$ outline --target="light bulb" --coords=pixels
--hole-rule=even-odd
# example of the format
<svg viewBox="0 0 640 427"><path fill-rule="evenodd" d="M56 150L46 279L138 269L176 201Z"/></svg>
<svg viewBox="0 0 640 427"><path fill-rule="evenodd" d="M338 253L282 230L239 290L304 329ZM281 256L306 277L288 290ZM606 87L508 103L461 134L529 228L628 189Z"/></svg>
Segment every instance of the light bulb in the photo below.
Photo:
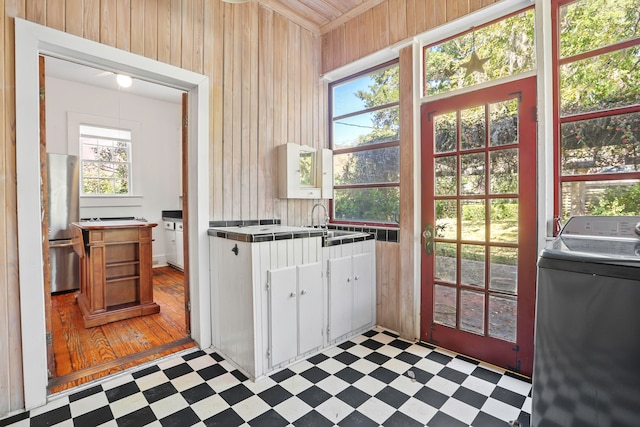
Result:
<svg viewBox="0 0 640 427"><path fill-rule="evenodd" d="M116 78L117 82L120 87L127 88L131 86L132 84L132 78L129 76L121 74L117 74Z"/></svg>

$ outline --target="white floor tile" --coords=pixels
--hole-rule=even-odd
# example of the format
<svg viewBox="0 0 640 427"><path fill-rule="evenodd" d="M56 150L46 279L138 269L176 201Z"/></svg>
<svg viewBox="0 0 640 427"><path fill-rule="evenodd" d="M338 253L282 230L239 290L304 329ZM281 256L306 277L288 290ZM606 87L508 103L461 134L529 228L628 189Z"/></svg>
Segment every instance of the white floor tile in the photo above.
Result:
<svg viewBox="0 0 640 427"><path fill-rule="evenodd" d="M271 409L272 408L259 397L254 395L238 403L233 406L233 410L239 415L246 421L249 421L258 416Z"/></svg>
<svg viewBox="0 0 640 427"><path fill-rule="evenodd" d="M469 425L471 425L472 422L476 417L480 411L476 408L472 406L460 401L456 399L448 399L440 409L443 412Z"/></svg>
<svg viewBox="0 0 640 427"><path fill-rule="evenodd" d="M395 408L390 406L376 398L371 398L360 406L357 410L380 425L385 421L395 412Z"/></svg>
<svg viewBox="0 0 640 427"><path fill-rule="evenodd" d="M191 407L201 420L206 420L215 415L229 408L228 404L220 395L216 394L208 397L197 402L191 405Z"/></svg>
<svg viewBox="0 0 640 427"><path fill-rule="evenodd" d="M147 406L148 406L148 402L142 393L140 392L124 398L118 400L114 402L110 405L113 415L116 419Z"/></svg>
<svg viewBox="0 0 640 427"><path fill-rule="evenodd" d="M331 398L327 400L314 409L335 424L337 424L355 409L336 397L331 397Z"/></svg>
<svg viewBox="0 0 640 427"><path fill-rule="evenodd" d="M150 404L152 410L158 419L161 419L169 415L179 411L189 406L183 397L179 394L175 394Z"/></svg>

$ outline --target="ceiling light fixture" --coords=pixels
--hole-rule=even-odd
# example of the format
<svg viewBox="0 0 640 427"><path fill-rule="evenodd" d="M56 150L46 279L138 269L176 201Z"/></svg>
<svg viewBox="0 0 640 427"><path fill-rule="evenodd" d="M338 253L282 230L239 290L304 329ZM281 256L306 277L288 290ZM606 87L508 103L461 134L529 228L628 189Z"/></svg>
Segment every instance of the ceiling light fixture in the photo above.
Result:
<svg viewBox="0 0 640 427"><path fill-rule="evenodd" d="M132 84L132 78L129 76L121 74L117 74L116 79L117 82L120 87L127 88L131 86Z"/></svg>

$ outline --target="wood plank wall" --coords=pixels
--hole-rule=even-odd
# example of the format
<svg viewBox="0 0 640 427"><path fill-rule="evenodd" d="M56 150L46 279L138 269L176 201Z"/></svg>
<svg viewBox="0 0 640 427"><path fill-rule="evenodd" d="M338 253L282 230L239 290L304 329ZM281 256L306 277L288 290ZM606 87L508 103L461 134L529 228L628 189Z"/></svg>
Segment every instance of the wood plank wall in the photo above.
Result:
<svg viewBox="0 0 640 427"><path fill-rule="evenodd" d="M0 5L0 32L3 36L0 70L0 150L0 256L0 417L23 407L22 368L17 247L15 140L14 16L206 75L210 78L210 219L215 220L280 218L285 224L304 225L309 224L311 207L317 200L283 200L277 198L277 171L275 146L287 142L296 142L319 148L326 146L326 88L320 81L321 58L319 37L256 2L234 5L215 0L4 0Z"/></svg>

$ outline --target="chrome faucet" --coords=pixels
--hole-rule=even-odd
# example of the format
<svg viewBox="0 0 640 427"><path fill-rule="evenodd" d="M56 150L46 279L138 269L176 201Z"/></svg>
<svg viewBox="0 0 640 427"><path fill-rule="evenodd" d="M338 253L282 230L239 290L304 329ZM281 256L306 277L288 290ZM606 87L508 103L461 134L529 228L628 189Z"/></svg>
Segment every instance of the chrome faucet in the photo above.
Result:
<svg viewBox="0 0 640 427"><path fill-rule="evenodd" d="M327 228L327 224L330 218L329 218L326 207L322 204L321 203L317 203L312 207L311 216L311 227L314 227L314 212L317 207L322 207L324 211L325 217L324 225L320 224L319 225L324 228Z"/></svg>

